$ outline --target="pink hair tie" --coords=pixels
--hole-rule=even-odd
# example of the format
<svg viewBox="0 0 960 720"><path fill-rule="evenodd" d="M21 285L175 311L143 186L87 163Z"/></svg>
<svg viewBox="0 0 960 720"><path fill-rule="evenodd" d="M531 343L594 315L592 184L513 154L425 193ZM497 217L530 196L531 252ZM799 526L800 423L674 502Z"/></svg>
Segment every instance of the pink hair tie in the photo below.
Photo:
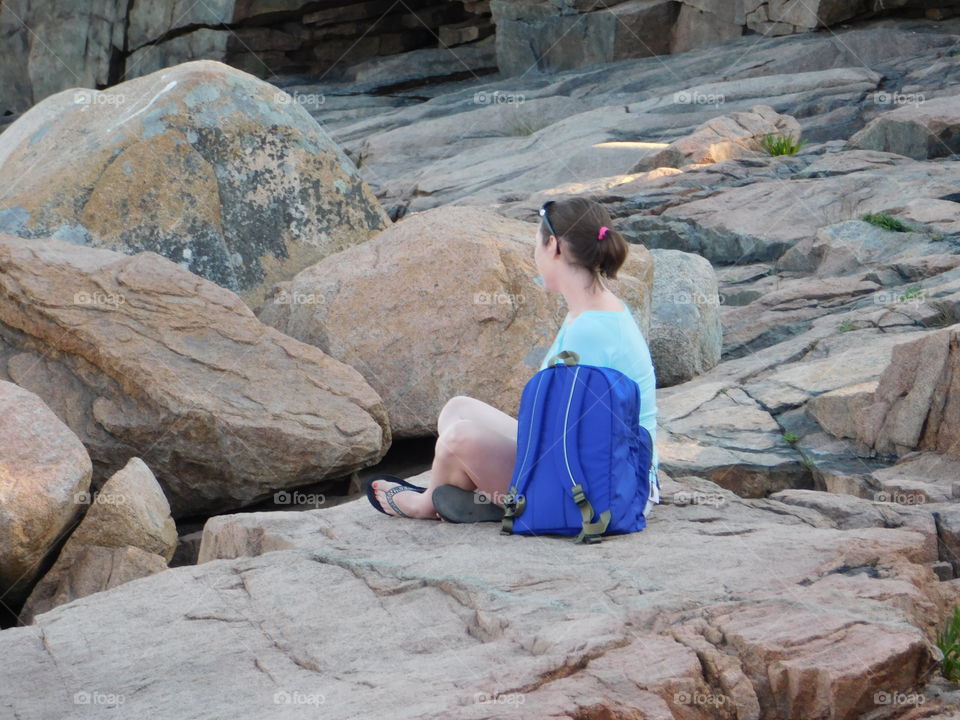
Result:
<svg viewBox="0 0 960 720"><path fill-rule="evenodd" d="M599 231L598 238L598 240L602 240L605 236L606 232L610 229L606 226L602 226Z"/></svg>

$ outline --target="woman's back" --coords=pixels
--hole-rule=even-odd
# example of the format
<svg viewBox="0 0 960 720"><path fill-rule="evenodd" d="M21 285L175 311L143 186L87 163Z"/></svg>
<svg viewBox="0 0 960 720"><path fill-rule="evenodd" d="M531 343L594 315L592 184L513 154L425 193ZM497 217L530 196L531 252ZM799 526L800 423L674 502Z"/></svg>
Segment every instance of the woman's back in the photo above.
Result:
<svg viewBox="0 0 960 720"><path fill-rule="evenodd" d="M657 408L655 395L656 381L655 372L647 343L628 305L624 302L624 310L617 312L594 310L583 311L573 320L569 320L569 314L543 359L540 369L544 369L549 358L565 349L579 354L580 363L615 368L637 382L640 392L641 406L639 421L655 441Z"/></svg>
<svg viewBox="0 0 960 720"><path fill-rule="evenodd" d="M608 367L618 370L638 383L640 394L639 424L649 432L653 448L650 476L651 491L645 514L651 505L659 502L658 457L656 446L657 407L656 402L656 376L648 345L627 303L621 300L625 308L618 312L595 310L582 311L573 321L568 315L543 359L540 370L547 368L547 361L557 353L566 350L577 353L582 364Z"/></svg>

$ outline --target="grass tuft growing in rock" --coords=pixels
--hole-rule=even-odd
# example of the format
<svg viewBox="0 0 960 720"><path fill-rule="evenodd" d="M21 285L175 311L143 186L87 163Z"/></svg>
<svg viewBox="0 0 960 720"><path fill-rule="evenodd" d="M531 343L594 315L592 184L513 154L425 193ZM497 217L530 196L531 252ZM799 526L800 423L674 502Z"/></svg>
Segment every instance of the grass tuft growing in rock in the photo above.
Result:
<svg viewBox="0 0 960 720"><path fill-rule="evenodd" d="M924 293L920 285L912 285L898 297L900 301L904 301L913 299L922 298Z"/></svg>
<svg viewBox="0 0 960 720"><path fill-rule="evenodd" d="M943 653L943 659L941 665L941 671L945 678L953 682L960 682L960 605L957 605L946 622L943 631L938 633L936 642L937 646Z"/></svg>
<svg viewBox="0 0 960 720"><path fill-rule="evenodd" d="M760 147L772 156L789 155L796 154L807 141L784 134L765 134L760 143Z"/></svg>
<svg viewBox="0 0 960 720"><path fill-rule="evenodd" d="M881 228L897 232L911 232L913 229L898 219L886 213L869 213L862 216L862 220Z"/></svg>

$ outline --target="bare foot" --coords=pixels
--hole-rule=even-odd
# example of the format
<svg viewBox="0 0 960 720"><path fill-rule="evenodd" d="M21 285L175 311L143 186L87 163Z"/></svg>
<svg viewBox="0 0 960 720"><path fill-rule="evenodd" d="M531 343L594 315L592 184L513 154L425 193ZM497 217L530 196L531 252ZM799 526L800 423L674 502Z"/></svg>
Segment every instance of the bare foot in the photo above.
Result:
<svg viewBox="0 0 960 720"><path fill-rule="evenodd" d="M427 498L422 497L422 493L409 489L395 493L392 497L393 500L403 513L413 518L426 519L440 519L439 515ZM377 480L372 483L377 501L387 514L398 516L396 512L386 498L386 491L401 484L382 480Z"/></svg>

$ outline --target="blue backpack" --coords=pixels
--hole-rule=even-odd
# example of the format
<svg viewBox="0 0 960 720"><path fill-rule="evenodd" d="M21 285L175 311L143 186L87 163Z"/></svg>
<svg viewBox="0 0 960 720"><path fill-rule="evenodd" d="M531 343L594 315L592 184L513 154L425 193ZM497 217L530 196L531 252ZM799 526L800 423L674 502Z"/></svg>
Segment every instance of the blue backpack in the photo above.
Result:
<svg viewBox="0 0 960 720"><path fill-rule="evenodd" d="M604 535L637 532L646 527L645 511L650 491L649 474L653 448L649 432L639 424L640 398L638 383L614 368L579 364L578 354L563 350L548 361L548 366L534 375L524 387L519 408L517 457L508 493L504 500L503 534L539 535L544 534L577 535L575 542L598 543Z"/></svg>

